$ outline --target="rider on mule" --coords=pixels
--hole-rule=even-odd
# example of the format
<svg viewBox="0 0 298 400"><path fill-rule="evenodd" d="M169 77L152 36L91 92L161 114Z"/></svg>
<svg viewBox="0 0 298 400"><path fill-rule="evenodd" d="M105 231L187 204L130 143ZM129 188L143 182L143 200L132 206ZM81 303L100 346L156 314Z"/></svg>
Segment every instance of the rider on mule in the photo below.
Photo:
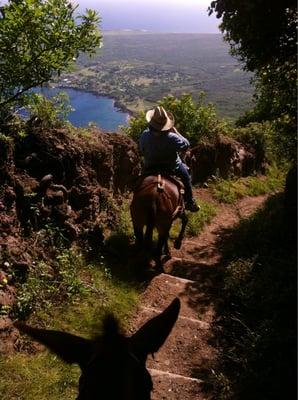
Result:
<svg viewBox="0 0 298 400"><path fill-rule="evenodd" d="M182 161L179 155L179 151L184 151L190 146L189 141L178 132L174 126L174 117L171 112L167 112L163 107L159 106L146 112L146 119L148 123L148 128L143 131L140 140L140 148L144 157L145 173L150 172L164 172L178 177L183 181L185 192L184 196L185 202L185 208L190 211L195 212L201 208L196 203L193 197L192 191L191 180L187 167Z"/></svg>

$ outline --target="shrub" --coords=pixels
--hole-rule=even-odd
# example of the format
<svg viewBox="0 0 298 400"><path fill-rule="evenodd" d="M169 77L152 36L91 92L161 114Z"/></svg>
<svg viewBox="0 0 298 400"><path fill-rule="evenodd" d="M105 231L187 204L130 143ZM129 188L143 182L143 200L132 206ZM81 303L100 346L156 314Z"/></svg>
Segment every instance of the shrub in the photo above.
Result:
<svg viewBox="0 0 298 400"><path fill-rule="evenodd" d="M57 258L57 263L55 270L44 262L38 263L32 270L29 275L27 282L19 285L15 302L11 312L12 318L17 318L24 319L37 310L44 310L49 308L56 302L58 303L62 300L71 298L83 292L86 288L79 275L79 272L82 266L82 257L67 250L63 250Z"/></svg>
<svg viewBox="0 0 298 400"><path fill-rule="evenodd" d="M199 141L205 138L213 139L215 137L220 133L226 133L228 126L226 122L222 120L218 120L216 114L215 106L210 103L205 105L204 98L204 93L200 93L198 100L194 100L191 94L183 94L179 99L171 95L165 97L157 103L162 106L168 111L172 112L175 118L175 127L190 141L191 146L195 146ZM137 115L137 116L130 119L130 122L128 128L123 128L125 133L129 135L134 140L138 142L140 135L147 125L144 110Z"/></svg>
<svg viewBox="0 0 298 400"><path fill-rule="evenodd" d="M255 161L266 159L269 161L274 161L274 148L273 141L274 129L272 123L267 121L262 123L254 122L250 123L243 127L237 127L231 130L231 135L237 140L242 143L251 147L255 150L257 159L259 159Z"/></svg>
<svg viewBox="0 0 298 400"><path fill-rule="evenodd" d="M65 93L62 92L49 99L40 94L30 94L31 101L29 103L27 108L29 113L29 121L35 125L45 129L60 127L66 124L66 117L72 109L69 103L69 96Z"/></svg>

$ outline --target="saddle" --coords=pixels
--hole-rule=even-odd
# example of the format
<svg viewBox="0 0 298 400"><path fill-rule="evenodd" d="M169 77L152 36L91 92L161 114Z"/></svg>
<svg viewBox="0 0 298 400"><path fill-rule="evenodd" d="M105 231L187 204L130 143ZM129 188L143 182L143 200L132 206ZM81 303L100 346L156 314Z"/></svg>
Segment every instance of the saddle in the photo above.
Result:
<svg viewBox="0 0 298 400"><path fill-rule="evenodd" d="M135 185L134 192L137 192L141 185L144 179L149 176L156 176L157 180L156 183L158 192L163 192L165 187L165 178L172 183L177 186L179 194L178 205L176 209L173 213L172 218L175 219L178 214L182 214L185 210L184 197L185 190L184 189L184 185L180 179L176 176L166 172L154 171L148 171L138 177Z"/></svg>

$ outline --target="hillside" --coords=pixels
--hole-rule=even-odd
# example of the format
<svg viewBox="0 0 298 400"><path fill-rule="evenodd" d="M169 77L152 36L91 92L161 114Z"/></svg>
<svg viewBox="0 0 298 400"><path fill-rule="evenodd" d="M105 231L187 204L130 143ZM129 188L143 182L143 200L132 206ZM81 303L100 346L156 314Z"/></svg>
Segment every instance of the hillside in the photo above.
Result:
<svg viewBox="0 0 298 400"><path fill-rule="evenodd" d="M26 136L14 141L0 137L0 266L0 355L11 349L13 338L11 320L17 316L22 318L33 310L37 302L42 303L39 297L43 291L37 284L36 276L44 269L48 269L47 289L57 280L57 267L61 253L61 246L65 249L78 244L84 253L90 255L102 245L104 230L115 227L119 217L117 212L124 192L131 187L140 170L139 158L136 144L126 136L119 134L108 134L95 129L87 132L61 128L46 131L31 128ZM16 287L20 288L32 275L35 279L33 295L24 285L25 298L16 302ZM58 291L64 292L61 286ZM55 298L51 293L50 298Z"/></svg>
<svg viewBox="0 0 298 400"><path fill-rule="evenodd" d="M221 35L213 34L168 34L136 32L112 32L105 32L103 47L97 55L91 58L84 56L80 57L75 71L64 75L56 83L60 86L80 88L115 98L123 107L133 111L150 107L164 96L169 94L178 95L184 92L190 92L196 96L201 91L206 92L206 100L215 103L221 116L235 118L250 107L252 88L250 84L250 75L242 71L237 61L228 54L228 45L223 42Z"/></svg>

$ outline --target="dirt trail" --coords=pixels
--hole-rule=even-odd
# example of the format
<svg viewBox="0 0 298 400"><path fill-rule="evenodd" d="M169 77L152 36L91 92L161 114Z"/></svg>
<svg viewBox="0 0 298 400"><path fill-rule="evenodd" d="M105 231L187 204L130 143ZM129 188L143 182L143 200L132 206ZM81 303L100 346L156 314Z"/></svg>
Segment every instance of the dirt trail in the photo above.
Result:
<svg viewBox="0 0 298 400"><path fill-rule="evenodd" d="M147 364L153 379L154 388L152 400L208 400L213 398L206 382L217 359L218 351L212 325L216 318L216 306L221 298L221 291L220 268L222 253L222 238L228 236L230 231L241 219L250 215L265 202L266 196L258 197L241 199L234 205L219 205L217 214L210 225L206 226L202 233L195 237L189 237L184 240L181 250L173 250L171 259L164 266L164 273L154 277L141 297L140 304L132 323L132 332L136 330L147 320L162 310L177 296L181 299L181 309L178 320L171 334L159 352L155 354L155 359L149 358ZM197 198L204 198L208 193L200 190Z"/></svg>

